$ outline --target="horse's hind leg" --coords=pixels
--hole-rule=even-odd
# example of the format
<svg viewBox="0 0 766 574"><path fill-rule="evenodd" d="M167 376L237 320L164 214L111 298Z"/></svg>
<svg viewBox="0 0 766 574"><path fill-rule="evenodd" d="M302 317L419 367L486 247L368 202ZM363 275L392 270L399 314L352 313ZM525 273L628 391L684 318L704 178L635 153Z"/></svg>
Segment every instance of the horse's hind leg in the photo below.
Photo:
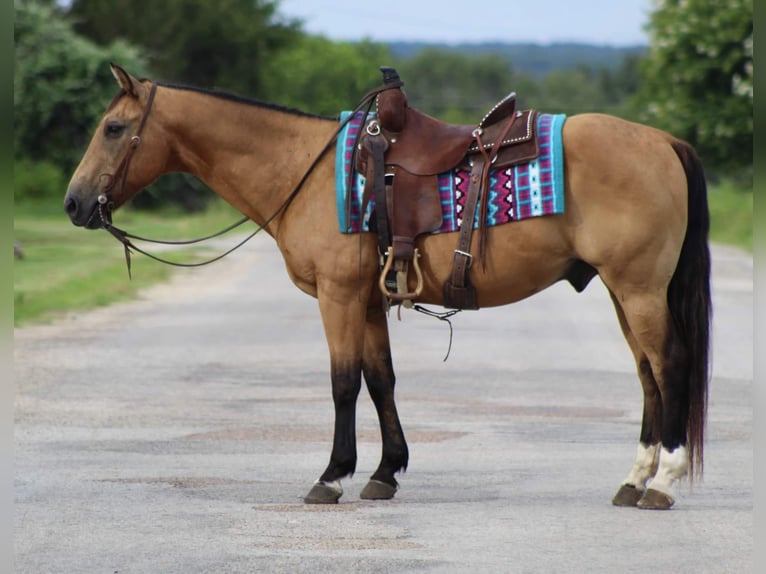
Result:
<svg viewBox="0 0 766 574"><path fill-rule="evenodd" d="M688 468L688 456L686 430L689 408L686 354L672 324L664 290L615 294L624 315L623 319L630 331L630 338L638 351L639 374L645 393L644 427L642 427L642 441L649 441L639 446L639 456L629 478L635 482L641 481L654 466L657 456L654 443L658 430L660 438L659 460L656 471L636 505L641 508L666 509L673 505L672 487L676 481L686 475ZM656 383L656 390L651 383L652 377Z"/></svg>
<svg viewBox="0 0 766 574"><path fill-rule="evenodd" d="M642 422L638 448L634 464L612 501L615 506L636 506L644 493L647 481L655 475L658 467L661 435L662 405L659 392L659 388L655 379L647 356L638 344L628 324L624 313L614 294L610 290L610 295L614 304L621 328L635 359L644 397Z"/></svg>
<svg viewBox="0 0 766 574"><path fill-rule="evenodd" d="M379 418L382 442L382 454L380 464L368 483L360 493L362 499L391 499L399 486L393 474L406 469L408 462L408 449L398 416L394 398L395 375L393 369L388 330L387 319L379 303L368 309L364 340L364 347L362 368L366 384Z"/></svg>

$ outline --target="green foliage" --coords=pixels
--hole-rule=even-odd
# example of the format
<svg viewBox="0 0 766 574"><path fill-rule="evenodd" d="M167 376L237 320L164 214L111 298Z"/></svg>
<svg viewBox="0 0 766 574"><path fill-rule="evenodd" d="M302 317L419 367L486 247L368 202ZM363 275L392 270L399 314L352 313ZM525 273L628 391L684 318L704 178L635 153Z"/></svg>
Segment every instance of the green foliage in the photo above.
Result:
<svg viewBox="0 0 766 574"><path fill-rule="evenodd" d="M265 70L270 60L282 49L296 41L300 35L297 23L282 20L277 14L277 2L266 0L162 0L73 0L70 11L77 21L76 31L101 44L106 44L116 38L122 38L143 48L148 55L150 66L157 79L231 91L259 97Z"/></svg>
<svg viewBox="0 0 766 574"><path fill-rule="evenodd" d="M152 79L223 90L257 97L263 94L263 85L274 58L300 38L297 23L283 21L276 13L277 2L265 0L219 0L215 2L200 0L73 0L69 13L76 23L76 31L100 44L106 44L117 37L140 47L147 56ZM172 174L163 177L134 199L136 207L151 209L168 204L178 205L189 212L204 209L213 195L203 183L191 176ZM141 73L119 58L119 63L135 74ZM94 100L102 107L109 100Z"/></svg>
<svg viewBox="0 0 766 574"><path fill-rule="evenodd" d="M737 246L752 251L753 247L753 187L743 187L739 184L730 180L726 180L709 186L708 198L711 222L710 238L714 241Z"/></svg>
<svg viewBox="0 0 766 574"><path fill-rule="evenodd" d="M396 63L396 67L403 81L410 105L446 121L476 123L501 98L512 91L521 92L524 84L529 84L529 79L514 77L509 59L493 54L482 54L468 55L451 50L436 48L427 48L406 59Z"/></svg>
<svg viewBox="0 0 766 574"><path fill-rule="evenodd" d="M144 66L138 50L119 40L101 48L74 33L68 21L53 7L34 1L16 2L14 89L14 133L16 157L26 157L33 160L51 162L66 172L73 170L88 142L94 125L103 112L105 105L116 92L116 86L109 69L108 61L117 61L135 70L143 70Z"/></svg>
<svg viewBox="0 0 766 574"><path fill-rule="evenodd" d="M274 56L267 65L261 97L266 100L317 114L336 115L341 111L352 109L363 95L382 80L378 67L390 61L390 54L385 46L368 42L355 43L335 42L317 36L304 36Z"/></svg>
<svg viewBox="0 0 766 574"><path fill-rule="evenodd" d="M437 49L441 51L452 51L468 56L473 56L491 54L502 57L511 62L514 72L530 76L536 81L541 80L551 72L571 70L585 65L593 69L617 70L625 58L641 59L647 49L643 46L617 47L576 43L564 43L540 44L531 43L479 42L452 44L439 44L419 42L394 42L389 44L389 48L394 56L400 60L409 59L425 49Z"/></svg>
<svg viewBox="0 0 766 574"><path fill-rule="evenodd" d="M621 65L614 70L603 67L598 69L582 66L572 69L551 72L538 83L533 106L547 112L564 113L571 115L588 112L607 113L630 119L635 119L635 113L630 109L628 98L635 92L640 81L638 66L640 59L636 56L626 56Z"/></svg>
<svg viewBox="0 0 766 574"><path fill-rule="evenodd" d="M21 159L15 162L14 171L14 198L17 205L27 201L56 200L58 205L60 205L69 180L59 165L49 161L40 161L36 162L28 159Z"/></svg>
<svg viewBox="0 0 766 574"><path fill-rule="evenodd" d="M594 67L584 65L550 72L539 80L530 74L516 72L514 64L501 54L470 51L462 53L452 49L434 47L425 49L397 63L397 68L404 81L410 104L447 121L474 123L503 96L512 91L517 92L518 108L535 108L545 112L573 114L587 112L604 112L631 118L635 116L627 104L627 98L635 92L640 81L638 66L640 57L629 52L618 65Z"/></svg>
<svg viewBox="0 0 766 574"><path fill-rule="evenodd" d="M751 0L728 0L717 2L706 0L663 0L651 16L650 26L652 42L649 53L642 68L645 80L639 101L646 107L643 119L692 143L708 166L714 169L735 169L752 164L753 126L753 17Z"/></svg>

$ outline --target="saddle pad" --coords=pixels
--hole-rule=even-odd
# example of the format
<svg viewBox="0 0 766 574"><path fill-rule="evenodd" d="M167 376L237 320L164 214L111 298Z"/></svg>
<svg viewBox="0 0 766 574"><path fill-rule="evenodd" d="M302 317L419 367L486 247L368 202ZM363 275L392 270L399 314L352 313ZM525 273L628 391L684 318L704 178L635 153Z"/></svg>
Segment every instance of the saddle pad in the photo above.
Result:
<svg viewBox="0 0 766 574"><path fill-rule="evenodd" d="M540 154L538 158L529 163L490 171L490 192L486 225L493 226L538 216L564 213L564 166L562 130L566 118L564 114L539 114L537 125ZM336 200L340 233L354 233L369 231L370 216L375 206L374 198L370 198L365 214L360 214L364 180L362 175L355 173L351 179L352 195L350 205L350 215L346 213L350 163L354 141L362 126L363 112L358 112L339 134L336 146ZM442 212L442 225L438 233L448 233L460 230L470 174L467 170L455 169L437 176ZM340 122L347 118L350 112L342 112ZM474 222L474 228L478 227L478 208Z"/></svg>

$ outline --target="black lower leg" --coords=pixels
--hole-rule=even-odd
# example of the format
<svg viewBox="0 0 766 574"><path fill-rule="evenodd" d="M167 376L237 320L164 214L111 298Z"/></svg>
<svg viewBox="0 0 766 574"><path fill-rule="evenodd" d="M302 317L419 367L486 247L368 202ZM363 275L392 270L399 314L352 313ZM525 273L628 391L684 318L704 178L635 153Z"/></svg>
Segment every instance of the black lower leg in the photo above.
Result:
<svg viewBox="0 0 766 574"><path fill-rule="evenodd" d="M367 368L364 370L365 380L378 415L382 441L382 454L380 464L371 478L395 486L397 485L394 474L407 468L409 452L398 416L394 398L394 389L395 379L389 356L384 369Z"/></svg>
<svg viewBox="0 0 766 574"><path fill-rule="evenodd" d="M354 365L332 365L332 390L335 412L334 438L330 461L320 480L326 482L338 480L355 472L357 459L355 422L356 416L356 404L361 385L361 369L358 363Z"/></svg>
<svg viewBox="0 0 766 574"><path fill-rule="evenodd" d="M640 437L640 442L646 447L658 444L661 439L663 408L658 386L652 372L651 366L649 360L645 358L639 362L639 377L641 381L644 394L644 399L642 423Z"/></svg>

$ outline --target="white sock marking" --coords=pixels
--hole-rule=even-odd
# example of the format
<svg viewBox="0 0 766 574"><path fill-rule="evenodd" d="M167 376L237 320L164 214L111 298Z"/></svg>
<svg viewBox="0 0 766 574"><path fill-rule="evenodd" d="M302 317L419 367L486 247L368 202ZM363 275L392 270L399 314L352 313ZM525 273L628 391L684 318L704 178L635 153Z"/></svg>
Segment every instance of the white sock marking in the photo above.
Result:
<svg viewBox="0 0 766 574"><path fill-rule="evenodd" d="M675 482L686 475L688 468L688 452L686 446L679 446L671 452L664 448L661 448L659 466L657 472L651 481L648 486L653 489L657 490L671 496L672 494L672 488Z"/></svg>
<svg viewBox="0 0 766 574"><path fill-rule="evenodd" d="M660 445L658 444L646 447L639 442L635 462L624 483L631 485L641 491L645 490L646 482L655 475L658 467Z"/></svg>

